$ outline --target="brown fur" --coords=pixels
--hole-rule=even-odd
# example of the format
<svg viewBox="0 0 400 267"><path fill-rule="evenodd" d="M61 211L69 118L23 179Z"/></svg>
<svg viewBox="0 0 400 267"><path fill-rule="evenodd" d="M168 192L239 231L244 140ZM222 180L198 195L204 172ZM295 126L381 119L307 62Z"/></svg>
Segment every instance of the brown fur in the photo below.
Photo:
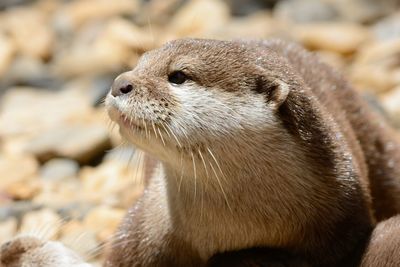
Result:
<svg viewBox="0 0 400 267"><path fill-rule="evenodd" d="M364 245L373 227L375 218L379 221L400 212L400 172L394 166L400 166L400 149L391 129L376 115L371 112L362 100L341 76L300 47L278 41L258 42L234 42L186 39L171 42L159 49L145 55L134 71L123 74L120 78L135 85L135 90L129 94L129 120L135 124L121 126L121 130L136 145L163 161L158 173L151 181L142 198L129 212L119 230L114 249L105 266L202 266L211 255L229 250L244 249L254 247L275 248L304 259L313 266L351 266L359 264ZM152 143L131 136L131 127L142 127L149 122L157 124L169 123L179 116L184 105L170 89L166 76L174 70L184 70L193 82L193 94L197 93L196 88L208 90L215 96L226 95L233 101L244 101L251 97L257 100L259 96L265 99L265 112L253 108L259 117L272 115L271 126L267 131L251 131L253 121L241 121L245 139L235 137L236 129L231 129L230 134L218 134L218 129L213 130L215 118L211 115L207 124L198 127L199 136L194 132L190 139L197 140L195 144L188 140L182 149L170 145L172 137L164 148L153 136ZM202 184L205 171L199 170L199 190L205 191L203 198L205 211L201 216L200 202L193 195L194 179L183 179L182 189L175 184L179 169L175 155L184 154L184 170L192 171L190 153L194 161L200 158L205 145L213 145L222 169L230 181L223 184L232 207L228 207L216 183ZM213 110L207 110L209 104L198 105L199 117L212 114ZM146 103L155 103L158 108L150 107L144 111ZM230 108L238 113L236 106Z"/></svg>
<svg viewBox="0 0 400 267"><path fill-rule="evenodd" d="M399 215L379 223L374 230L370 239L362 260L361 267L372 267L379 266L392 267L399 266L400 262L400 215Z"/></svg>

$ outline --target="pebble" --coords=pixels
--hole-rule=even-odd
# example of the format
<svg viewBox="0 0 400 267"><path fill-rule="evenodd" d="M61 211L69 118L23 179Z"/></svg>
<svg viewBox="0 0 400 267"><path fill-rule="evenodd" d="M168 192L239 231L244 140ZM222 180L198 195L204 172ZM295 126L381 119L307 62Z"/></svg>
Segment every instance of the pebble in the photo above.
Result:
<svg viewBox="0 0 400 267"><path fill-rule="evenodd" d="M122 220L124 216L126 211L124 209L112 208L104 206L100 206L93 209L84 219L83 223L86 229L90 229L98 233L96 235L98 241L101 242L109 241L112 237L118 226Z"/></svg>
<svg viewBox="0 0 400 267"><path fill-rule="evenodd" d="M358 52L351 67L350 77L357 86L363 90L378 93L382 93L394 88L396 85L400 85L400 64L397 59L400 57L400 39L392 40L372 43L361 48Z"/></svg>
<svg viewBox="0 0 400 267"><path fill-rule="evenodd" d="M386 93L381 96L381 101L385 109L388 113L391 120L391 121L395 127L400 128L400 85L398 86L392 90Z"/></svg>
<svg viewBox="0 0 400 267"><path fill-rule="evenodd" d="M4 78L3 77L3 75L7 72L8 68L12 62L13 60L16 49L12 40L4 34L0 33L0 77Z"/></svg>
<svg viewBox="0 0 400 267"><path fill-rule="evenodd" d="M0 221L0 244L4 244L3 243L8 241L15 237L15 236L17 232L17 219L12 217L9 217L8 219L4 221Z"/></svg>
<svg viewBox="0 0 400 267"><path fill-rule="evenodd" d="M39 188L39 180L37 179L38 167L38 163L34 157L29 155L11 156L5 155L0 154L0 172L1 176L0 183L0 192L9 196L14 199L30 199L38 192Z"/></svg>
<svg viewBox="0 0 400 267"><path fill-rule="evenodd" d="M75 177L77 176L79 169L79 165L76 161L68 159L56 158L51 160L50 160L43 165L40 170L40 177L43 179L54 181L61 181L68 178Z"/></svg>
<svg viewBox="0 0 400 267"><path fill-rule="evenodd" d="M342 54L348 54L353 53L364 43L370 38L369 32L362 26L353 23L335 22L317 23L297 26L294 31L297 39L307 47L311 49L322 50L326 50Z"/></svg>
<svg viewBox="0 0 400 267"><path fill-rule="evenodd" d="M62 218L59 217L53 210L49 209L41 209L43 210L33 211L28 213L23 217L19 231L20 233L25 234L30 234L34 235L43 239L52 239L57 238L59 233L62 222Z"/></svg>
<svg viewBox="0 0 400 267"><path fill-rule="evenodd" d="M56 157L63 157L75 160L83 164L85 163L89 163L105 153L110 147L110 141L108 137L108 132L107 127L99 125L70 125L62 126L47 131L35 137L27 144L26 149L27 152L35 155L39 160L43 162Z"/></svg>

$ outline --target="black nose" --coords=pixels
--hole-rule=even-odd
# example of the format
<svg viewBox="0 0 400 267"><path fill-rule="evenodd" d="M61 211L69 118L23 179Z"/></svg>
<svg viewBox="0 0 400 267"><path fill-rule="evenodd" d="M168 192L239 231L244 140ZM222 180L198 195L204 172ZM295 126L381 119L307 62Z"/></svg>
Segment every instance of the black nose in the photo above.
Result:
<svg viewBox="0 0 400 267"><path fill-rule="evenodd" d="M111 94L115 97L130 93L134 88L134 86L131 82L126 80L121 77L121 78L116 80L113 84L111 90Z"/></svg>

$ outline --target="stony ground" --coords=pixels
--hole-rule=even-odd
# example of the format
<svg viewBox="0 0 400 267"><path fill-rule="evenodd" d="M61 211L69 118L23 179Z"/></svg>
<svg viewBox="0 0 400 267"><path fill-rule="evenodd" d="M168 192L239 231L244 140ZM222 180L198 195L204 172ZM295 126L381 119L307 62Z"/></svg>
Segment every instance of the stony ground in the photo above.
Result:
<svg viewBox="0 0 400 267"><path fill-rule="evenodd" d="M241 37L252 38L277 37L297 41L319 54L329 64L342 71L359 91L363 93L396 127L400 127L400 11L395 1L341 0L314 0L280 1L271 9L260 9L260 5L271 7L275 1L254 1L244 4L239 1L195 0L156 0L144 2L137 0L113 0L111 6L109 0L39 1L8 1L0 2L0 244L19 233L35 233L44 237L62 241L86 257L99 261L105 249L101 248L96 253L96 248L107 242L127 209L139 196L143 188L141 180L141 155L120 140L117 129L112 127L101 103L113 79L118 73L132 68L141 54L171 39L188 36L228 39Z"/></svg>

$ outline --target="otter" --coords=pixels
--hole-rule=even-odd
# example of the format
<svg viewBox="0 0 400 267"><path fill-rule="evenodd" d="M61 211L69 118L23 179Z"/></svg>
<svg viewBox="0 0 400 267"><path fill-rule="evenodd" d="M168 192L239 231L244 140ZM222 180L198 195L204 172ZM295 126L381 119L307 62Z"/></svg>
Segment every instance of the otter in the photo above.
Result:
<svg viewBox="0 0 400 267"><path fill-rule="evenodd" d="M351 266L360 260L362 249L377 222L390 217L400 212L400 171L394 167L400 165L400 148L394 132L379 116L371 111L361 98L339 74L297 45L278 41L226 41L191 39L171 41L159 49L144 54L134 69L117 77L106 100L106 105L111 119L119 124L121 133L131 143L160 160L161 164L142 197L128 213L119 230L115 247L105 266L202 266L216 253L253 248L279 249L304 259L313 266Z"/></svg>
<svg viewBox="0 0 400 267"><path fill-rule="evenodd" d="M121 134L134 145L159 160L153 174L143 195L128 212L116 234L116 239L105 266L228 266L232 258L243 259L243 266L251 266L253 260L259 258L268 266L283 264L287 266L359 266L376 223L400 212L400 171L394 167L400 165L400 146L394 131L378 115L374 113L342 76L318 60L316 56L297 45L277 40L261 41L228 41L197 39L182 39L170 42L158 49L145 53L134 69L117 77L106 99L106 105L110 118L119 125Z"/></svg>

